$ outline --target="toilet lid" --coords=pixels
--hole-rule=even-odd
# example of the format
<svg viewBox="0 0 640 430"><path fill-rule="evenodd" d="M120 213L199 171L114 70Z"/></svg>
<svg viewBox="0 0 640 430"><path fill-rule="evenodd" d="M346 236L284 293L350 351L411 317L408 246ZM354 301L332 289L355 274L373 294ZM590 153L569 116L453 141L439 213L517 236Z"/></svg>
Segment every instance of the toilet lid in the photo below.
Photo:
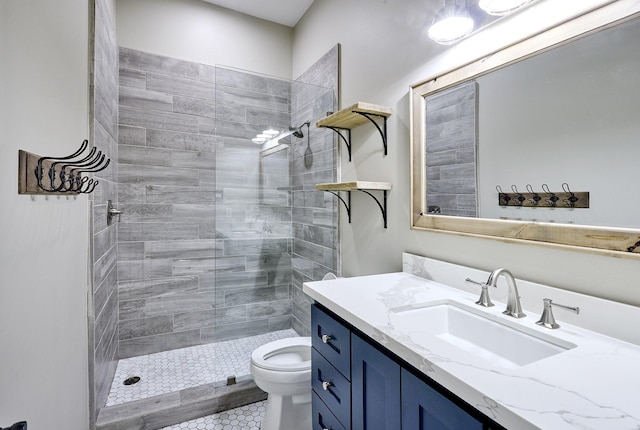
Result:
<svg viewBox="0 0 640 430"><path fill-rule="evenodd" d="M257 348L253 352L251 358L252 363L256 366L264 369L278 371L303 371L311 368L311 337L293 337L278 340L268 343Z"/></svg>

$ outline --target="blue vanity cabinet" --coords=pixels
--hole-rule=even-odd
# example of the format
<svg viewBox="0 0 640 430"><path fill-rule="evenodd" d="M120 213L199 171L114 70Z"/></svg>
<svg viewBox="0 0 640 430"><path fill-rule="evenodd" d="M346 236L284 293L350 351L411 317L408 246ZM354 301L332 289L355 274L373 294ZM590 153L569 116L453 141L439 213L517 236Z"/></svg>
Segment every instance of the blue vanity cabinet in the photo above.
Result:
<svg viewBox="0 0 640 430"><path fill-rule="evenodd" d="M472 407L435 383L398 357L318 305L312 305L312 414L313 430L505 430Z"/></svg>
<svg viewBox="0 0 640 430"><path fill-rule="evenodd" d="M400 365L357 335L352 332L352 353L351 362L352 384L352 430L395 430L401 428L401 414Z"/></svg>
<svg viewBox="0 0 640 430"><path fill-rule="evenodd" d="M402 383L402 430L483 430L483 424L430 386L405 369L402 369L401 379Z"/></svg>

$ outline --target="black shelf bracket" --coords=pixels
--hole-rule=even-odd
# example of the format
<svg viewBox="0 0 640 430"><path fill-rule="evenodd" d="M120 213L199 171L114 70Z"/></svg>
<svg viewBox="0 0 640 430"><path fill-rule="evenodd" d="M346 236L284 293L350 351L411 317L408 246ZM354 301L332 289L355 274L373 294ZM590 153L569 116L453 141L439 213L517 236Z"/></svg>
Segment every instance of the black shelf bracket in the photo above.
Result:
<svg viewBox="0 0 640 430"><path fill-rule="evenodd" d="M351 111L364 117L374 124L380 135L381 136L384 149L384 155L386 156L388 152L387 149L387 116L370 113L366 112L356 111ZM381 118L383 119L383 127L381 128L379 124L375 121L374 117Z"/></svg>
<svg viewBox="0 0 640 430"><path fill-rule="evenodd" d="M350 163L352 161L351 148L351 129L346 128L342 128L331 126L324 126L334 131L341 138L345 144L347 148ZM347 137L346 137L342 134L341 130L345 130L347 133Z"/></svg>
<svg viewBox="0 0 640 430"><path fill-rule="evenodd" d="M351 223L351 191L346 191L347 193L347 201L345 201L339 193L340 192L336 192L328 190L324 190L324 191L332 194L338 198L343 204L346 210L348 218L348 222Z"/></svg>
<svg viewBox="0 0 640 430"><path fill-rule="evenodd" d="M385 230L387 227L387 190L382 190L383 192L383 202L381 203L373 194L366 190L362 189L358 190L370 196L376 203L380 209L382 214L384 226Z"/></svg>

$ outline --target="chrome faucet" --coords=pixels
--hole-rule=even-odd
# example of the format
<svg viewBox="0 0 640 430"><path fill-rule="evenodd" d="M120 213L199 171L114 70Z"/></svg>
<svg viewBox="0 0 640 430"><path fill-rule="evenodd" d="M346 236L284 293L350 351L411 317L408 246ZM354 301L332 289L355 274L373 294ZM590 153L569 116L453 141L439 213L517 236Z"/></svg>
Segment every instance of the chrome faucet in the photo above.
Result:
<svg viewBox="0 0 640 430"><path fill-rule="evenodd" d="M513 274L508 270L504 268L500 268L495 270L490 274L486 284L492 286L496 287L498 278L502 275L507 279L508 289L508 293L507 304L504 314L517 318L521 318L526 316L521 307L520 298Z"/></svg>
<svg viewBox="0 0 640 430"><path fill-rule="evenodd" d="M552 302L552 300L544 297L543 302L544 306L542 316L541 314L540 320L535 323L550 329L556 329L561 326L556 322L552 310L552 305L572 312L578 315L580 311L579 307L574 307L563 305L556 303Z"/></svg>

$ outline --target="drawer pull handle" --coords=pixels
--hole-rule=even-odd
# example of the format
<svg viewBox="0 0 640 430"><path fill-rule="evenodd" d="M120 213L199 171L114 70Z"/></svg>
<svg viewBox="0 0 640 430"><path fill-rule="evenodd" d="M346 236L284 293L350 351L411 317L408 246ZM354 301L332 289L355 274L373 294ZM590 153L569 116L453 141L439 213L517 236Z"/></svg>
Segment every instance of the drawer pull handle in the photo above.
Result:
<svg viewBox="0 0 640 430"><path fill-rule="evenodd" d="M323 343L328 344L329 342L330 341L334 339L334 337L333 336L324 334L325 335L322 335L321 339Z"/></svg>
<svg viewBox="0 0 640 430"><path fill-rule="evenodd" d="M322 386L323 390L327 391L329 388L330 387L334 385L332 382L323 381L322 384Z"/></svg>

